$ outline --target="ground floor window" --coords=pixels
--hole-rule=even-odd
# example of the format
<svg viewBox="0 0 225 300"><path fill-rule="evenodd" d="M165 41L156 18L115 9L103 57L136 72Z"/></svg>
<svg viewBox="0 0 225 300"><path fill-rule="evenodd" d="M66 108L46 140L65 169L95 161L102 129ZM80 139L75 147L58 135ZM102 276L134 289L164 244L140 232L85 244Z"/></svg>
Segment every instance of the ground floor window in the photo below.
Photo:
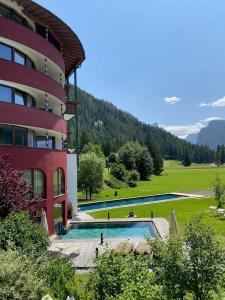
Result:
<svg viewBox="0 0 225 300"><path fill-rule="evenodd" d="M23 179L27 184L33 188L32 192L30 192L27 196L28 199L32 199L36 197L43 199L46 198L46 186L45 177L42 171L35 169L28 169L30 170L25 170L23 174Z"/></svg>
<svg viewBox="0 0 225 300"><path fill-rule="evenodd" d="M55 171L54 176L54 195L56 196L61 195L65 193L65 180L63 170L60 168L59 168Z"/></svg>

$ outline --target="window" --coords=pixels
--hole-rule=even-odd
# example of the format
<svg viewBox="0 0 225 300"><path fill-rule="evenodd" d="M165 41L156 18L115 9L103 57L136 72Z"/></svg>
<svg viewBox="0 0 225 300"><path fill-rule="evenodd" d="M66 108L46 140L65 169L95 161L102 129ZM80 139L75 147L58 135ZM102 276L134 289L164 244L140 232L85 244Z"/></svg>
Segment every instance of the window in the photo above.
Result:
<svg viewBox="0 0 225 300"><path fill-rule="evenodd" d="M27 94L27 98L26 96L27 100L26 98L27 102L27 106L29 107L33 107L33 109L36 105L35 101L33 97Z"/></svg>
<svg viewBox="0 0 225 300"><path fill-rule="evenodd" d="M15 104L24 105L26 105L25 96L25 94L16 90L15 93Z"/></svg>
<svg viewBox="0 0 225 300"><path fill-rule="evenodd" d="M19 127L15 127L15 145L20 146L27 146L27 130L25 128Z"/></svg>
<svg viewBox="0 0 225 300"><path fill-rule="evenodd" d="M28 169L30 170L25 170L22 177L23 179L27 184L33 188L33 191L27 195L27 199L32 199L36 197L40 198L44 198L46 197L45 192L45 185L46 187L45 181L45 177L42 171L35 169Z"/></svg>
<svg viewBox="0 0 225 300"><path fill-rule="evenodd" d="M13 103L30 107L35 107L36 105L35 99L30 95L16 89L9 87L1 85L0 86L0 101L4 102Z"/></svg>
<svg viewBox="0 0 225 300"><path fill-rule="evenodd" d="M17 64L18 63L22 65L25 65L25 55L20 52L16 50L14 52L14 60Z"/></svg>
<svg viewBox="0 0 225 300"><path fill-rule="evenodd" d="M0 101L10 103L12 103L12 88L1 85L0 86Z"/></svg>
<svg viewBox="0 0 225 300"><path fill-rule="evenodd" d="M65 193L65 183L63 170L60 168L59 168L55 171L54 176L54 195L56 196L61 195Z"/></svg>
<svg viewBox="0 0 225 300"><path fill-rule="evenodd" d="M11 13L10 9L9 9L6 7L2 5L0 5L0 16L10 19L11 19Z"/></svg>
<svg viewBox="0 0 225 300"><path fill-rule="evenodd" d="M35 69L35 66L32 60L24 54L18 50L2 43L0 43L0 59L3 59L16 62L17 63L29 67L27 68L31 68Z"/></svg>
<svg viewBox="0 0 225 300"><path fill-rule="evenodd" d="M13 138L13 133L12 126L2 125L0 125L0 145L12 145L13 141L12 136Z"/></svg>
<svg viewBox="0 0 225 300"><path fill-rule="evenodd" d="M47 136L37 136L36 138L36 142L37 148L43 148L54 149L55 147L55 138L53 137L48 137L48 141L46 137Z"/></svg>
<svg viewBox="0 0 225 300"><path fill-rule="evenodd" d="M12 48L1 43L0 44L0 57L1 59L12 60Z"/></svg>

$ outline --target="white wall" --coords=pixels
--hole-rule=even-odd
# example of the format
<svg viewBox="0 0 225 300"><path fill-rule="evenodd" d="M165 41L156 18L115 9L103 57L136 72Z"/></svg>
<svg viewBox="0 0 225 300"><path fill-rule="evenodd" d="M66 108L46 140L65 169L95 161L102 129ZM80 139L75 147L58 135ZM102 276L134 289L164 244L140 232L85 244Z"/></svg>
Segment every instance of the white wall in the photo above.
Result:
<svg viewBox="0 0 225 300"><path fill-rule="evenodd" d="M74 209L74 213L77 214L77 210L78 206L77 201L77 155L75 154L67 154L67 185L68 199L68 203L70 203L73 205Z"/></svg>

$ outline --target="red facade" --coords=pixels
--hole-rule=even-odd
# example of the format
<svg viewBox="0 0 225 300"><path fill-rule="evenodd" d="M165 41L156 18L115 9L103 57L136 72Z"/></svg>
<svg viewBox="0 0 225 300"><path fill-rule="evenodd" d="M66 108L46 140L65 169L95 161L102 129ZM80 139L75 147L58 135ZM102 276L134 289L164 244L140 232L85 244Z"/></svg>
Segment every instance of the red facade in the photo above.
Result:
<svg viewBox="0 0 225 300"><path fill-rule="evenodd" d="M0 0L0 10L10 10L14 14L18 14L22 19L21 24L0 12L0 153L6 152L11 154L11 164L13 168L20 170L38 170L42 172L45 181L44 185L45 195L40 205L46 211L50 236L55 233L54 208L55 204L61 204L63 225L67 224L67 153L64 148L64 143L66 139L67 125L63 115L66 111L66 105L64 85L67 78L80 64L84 59L84 52L78 37L61 20L34 2L29 0L9 1L8 7ZM43 28L47 28L45 37L36 31L37 23ZM60 178L60 183L56 187L57 173L59 169L64 178ZM68 42L74 46L75 51L68 48ZM33 62L32 67L27 65L28 59ZM54 38L54 43L49 39L50 33ZM40 184L37 178L37 192ZM74 111L75 105L71 104ZM8 53L14 53L10 57Z"/></svg>

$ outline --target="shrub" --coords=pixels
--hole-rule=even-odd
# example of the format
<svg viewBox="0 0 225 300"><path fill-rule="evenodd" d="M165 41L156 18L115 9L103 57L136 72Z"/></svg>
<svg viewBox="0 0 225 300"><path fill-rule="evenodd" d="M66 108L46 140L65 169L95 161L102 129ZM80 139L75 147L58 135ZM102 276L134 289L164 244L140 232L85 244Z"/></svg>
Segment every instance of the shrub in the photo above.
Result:
<svg viewBox="0 0 225 300"><path fill-rule="evenodd" d="M74 286L75 268L72 262L68 257L64 257L60 254L52 256L44 258L46 260L42 262L41 270L42 276L44 278L50 294L56 298L53 299L65 299L69 296L72 297L72 296L76 297L75 287Z"/></svg>
<svg viewBox="0 0 225 300"><path fill-rule="evenodd" d="M129 172L128 175L128 181L139 181L140 179L140 175L138 171L134 170L133 170Z"/></svg>
<svg viewBox="0 0 225 300"><path fill-rule="evenodd" d="M135 181L131 180L129 180L128 183L129 186L132 187L137 187L137 183Z"/></svg>
<svg viewBox="0 0 225 300"><path fill-rule="evenodd" d="M120 163L116 163L118 164L114 164L111 169L110 173L115 177L120 180L124 180L125 175L126 173L126 169L124 165Z"/></svg>
<svg viewBox="0 0 225 300"><path fill-rule="evenodd" d="M105 181L106 184L110 187L114 189L120 189L126 187L127 187L126 183L122 181L118 180L118 179L111 175L109 175L107 179Z"/></svg>
<svg viewBox="0 0 225 300"><path fill-rule="evenodd" d="M42 254L46 252L50 244L50 242L48 234L44 228L38 224L34 224L28 217L27 213L22 212L16 213L8 215L4 220L0 222L0 249L7 250L11 243L17 250L21 250L23 253L37 257Z"/></svg>
<svg viewBox="0 0 225 300"><path fill-rule="evenodd" d="M39 276L37 264L36 266L33 261L26 256L21 254L17 251L8 250L6 251L0 251L0 299L9 300L19 299L38 300L44 295L45 284L43 280L44 279Z"/></svg>

